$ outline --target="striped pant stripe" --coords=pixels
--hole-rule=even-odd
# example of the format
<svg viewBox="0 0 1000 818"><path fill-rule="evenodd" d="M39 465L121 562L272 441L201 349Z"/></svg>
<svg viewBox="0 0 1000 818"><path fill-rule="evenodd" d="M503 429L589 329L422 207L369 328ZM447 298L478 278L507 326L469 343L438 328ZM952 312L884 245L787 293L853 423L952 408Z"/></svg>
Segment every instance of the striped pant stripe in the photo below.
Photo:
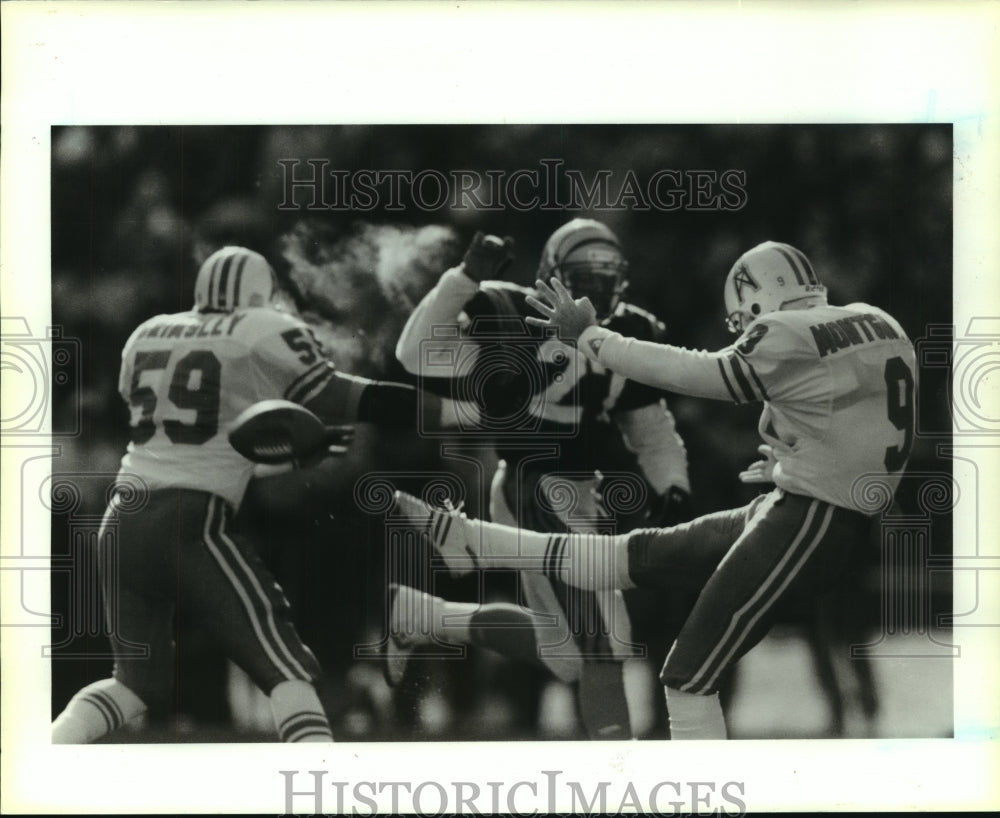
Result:
<svg viewBox="0 0 1000 818"><path fill-rule="evenodd" d="M226 522L225 507L224 503L221 499L215 498L221 510L221 523L218 532L222 542L228 550L233 563L243 572L249 581L249 585L264 608L266 615L266 623L276 645L296 672L296 678L311 679L310 675L297 659L278 629L270 599L261 584L257 575L252 568L246 561L236 544L224 530Z"/></svg>
<svg viewBox="0 0 1000 818"><path fill-rule="evenodd" d="M821 502L812 500L804 521L793 541L777 564L751 597L733 616L725 632L708 657L689 682L681 686L681 691L697 693L710 689L760 619L773 605L796 576L826 534L834 511L834 506L824 504L826 510L820 515L816 515Z"/></svg>
<svg viewBox="0 0 1000 818"><path fill-rule="evenodd" d="M288 679L311 679L310 675L295 658L279 633L274 618L271 603L252 569L246 562L233 541L224 533L225 521L225 504L219 497L211 497L203 534L203 541L236 592L244 608L260 645L271 662ZM251 596L251 591L264 612L265 618L263 622Z"/></svg>

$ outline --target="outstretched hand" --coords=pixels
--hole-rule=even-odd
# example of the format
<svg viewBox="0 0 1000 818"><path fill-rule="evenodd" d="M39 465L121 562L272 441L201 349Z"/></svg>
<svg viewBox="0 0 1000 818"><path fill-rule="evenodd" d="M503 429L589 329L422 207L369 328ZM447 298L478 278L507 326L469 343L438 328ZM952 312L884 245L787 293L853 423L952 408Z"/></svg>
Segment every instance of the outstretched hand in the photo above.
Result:
<svg viewBox="0 0 1000 818"><path fill-rule="evenodd" d="M576 300L556 277L550 278L551 286L540 280L536 280L536 288L540 297L527 296L526 302L545 318L530 316L525 320L533 326L546 327L555 327L561 340L575 342L588 327L597 325L596 311L589 298L585 297Z"/></svg>

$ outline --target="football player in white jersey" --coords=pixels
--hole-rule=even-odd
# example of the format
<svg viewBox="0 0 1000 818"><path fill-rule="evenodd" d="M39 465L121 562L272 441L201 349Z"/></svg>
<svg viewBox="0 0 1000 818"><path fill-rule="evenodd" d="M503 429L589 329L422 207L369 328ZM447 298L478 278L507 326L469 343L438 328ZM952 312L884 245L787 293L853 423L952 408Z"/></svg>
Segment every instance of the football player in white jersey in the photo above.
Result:
<svg viewBox="0 0 1000 818"><path fill-rule="evenodd" d="M806 256L790 245L768 241L747 251L736 261L724 285L729 328L740 335L734 344L714 354L627 338L599 326L588 299L574 299L558 279L537 283L541 297L532 304L544 316L531 322L556 328L595 361L636 381L698 397L764 405L758 428L772 457L747 471L748 480L773 482L777 488L742 508L710 514L676 527L640 530L627 535L546 535L456 517L435 544L456 571L468 570L470 551L479 565L535 570L582 588L701 588L698 600L670 650L661 675L667 694L672 739L727 737L717 693L719 676L757 643L769 630L778 601L810 597L833 585L867 545L872 508L865 497L871 490L895 492L909 456L914 430L915 353L902 327L884 311L866 304L832 307ZM400 495L399 511L421 525L443 514Z"/></svg>
<svg viewBox="0 0 1000 818"><path fill-rule="evenodd" d="M330 741L331 730L313 685L321 669L296 632L285 596L246 537L230 528L255 466L236 452L227 439L228 426L247 406L273 397L302 403L328 422L362 421L415 428L420 400L423 412L447 425L456 414L452 403L401 384L377 382L337 372L309 327L296 317L276 308L277 285L273 270L263 256L246 248L226 247L210 255L197 273L194 310L150 318L134 331L123 349L119 389L130 410L131 440L119 471L125 483L142 486L140 509L125 508L116 492L106 512L97 547L116 549L115 570L101 581L117 583L118 610L107 617L119 627L110 637L116 657L113 677L89 685L76 694L53 725L52 743L82 743L94 740L150 709L167 705L172 687L174 622L205 629L223 651L269 696L278 735L282 741ZM145 656L136 655L135 645L145 647Z"/></svg>

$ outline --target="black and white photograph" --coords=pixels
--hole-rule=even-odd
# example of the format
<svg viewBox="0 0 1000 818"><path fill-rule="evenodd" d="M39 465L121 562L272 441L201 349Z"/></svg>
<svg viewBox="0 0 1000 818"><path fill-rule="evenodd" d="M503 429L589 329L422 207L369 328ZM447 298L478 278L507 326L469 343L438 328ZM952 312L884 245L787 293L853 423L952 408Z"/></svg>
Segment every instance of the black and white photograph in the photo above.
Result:
<svg viewBox="0 0 1000 818"><path fill-rule="evenodd" d="M950 593L950 465L936 444L949 442L946 365L917 362L915 347L946 351L952 288L950 126L542 126L74 127L53 129L53 320L77 345L79 382L52 408L56 432L80 419L61 456L68 479L53 473L52 538L68 568L53 575L53 685L54 741L625 739L707 738L944 737L951 736ZM615 359L585 353L574 319L622 346ZM798 508L756 546L754 517L795 503ZM98 622L77 621L97 591L84 583L96 567L105 600ZM591 304L561 325L550 315L562 292ZM99 518L112 498L94 554L78 520ZM677 722L669 697L717 711Z"/></svg>
<svg viewBox="0 0 1000 818"><path fill-rule="evenodd" d="M148 101L88 113L60 95L12 136L42 173L30 231L8 195L25 183L5 150L3 373L5 676L4 696L5 744L14 740L77 788L64 796L16 787L13 811L181 810L185 789L141 799L146 767L192 782L192 810L377 814L524 811L674 814L798 807L964 809L997 806L985 771L997 760L995 560L991 515L998 429L995 239L984 239L997 202L995 151L981 161L995 121L954 109L936 85L921 99L923 117L865 108L853 116L746 116L746 111L648 106L619 117L603 80L592 110L565 103L479 116L445 93L429 119L356 102L342 85L339 116L287 65L281 80L302 108L247 109L252 82L216 111L177 93L159 116ZM122 792L102 792L101 758L137 771ZM859 771L841 799L828 778L831 767ZM651 94L657 82L625 77L620 91ZM950 763L979 785L949 792ZM299 19L361 24L296 6ZM14 279L12 263L34 257L33 274ZM865 757L896 759L880 779ZM402 26L369 9L370 25ZM247 30L268 42L262 15Z"/></svg>

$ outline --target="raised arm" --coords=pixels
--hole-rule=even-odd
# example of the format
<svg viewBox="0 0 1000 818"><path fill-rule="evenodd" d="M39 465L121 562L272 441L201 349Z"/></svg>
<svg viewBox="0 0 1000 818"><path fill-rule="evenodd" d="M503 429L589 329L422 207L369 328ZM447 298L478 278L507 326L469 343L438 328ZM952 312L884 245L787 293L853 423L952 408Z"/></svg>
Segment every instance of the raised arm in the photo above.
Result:
<svg viewBox="0 0 1000 818"><path fill-rule="evenodd" d="M464 274L462 264L443 273L438 283L421 301L407 320L396 346L396 356L405 369L412 374L422 374L420 363L421 342L434 338L444 346L453 342L457 348L461 334L460 316L467 302L478 292L479 284ZM435 376L447 377L454 373L435 370ZM452 335L441 330L454 331Z"/></svg>
<svg viewBox="0 0 1000 818"><path fill-rule="evenodd" d="M448 366L441 363L442 357L433 362L434 372L422 371L420 356L422 341L434 338L436 349L442 350L451 344L457 347L460 343L462 327L460 318L465 306L476 294L482 281L499 277L510 262L511 238L503 239L477 232L469 246L461 264L444 272L436 286L425 296L412 313L403 329L396 348L396 357L410 374L422 374L437 377L449 377L453 375Z"/></svg>

